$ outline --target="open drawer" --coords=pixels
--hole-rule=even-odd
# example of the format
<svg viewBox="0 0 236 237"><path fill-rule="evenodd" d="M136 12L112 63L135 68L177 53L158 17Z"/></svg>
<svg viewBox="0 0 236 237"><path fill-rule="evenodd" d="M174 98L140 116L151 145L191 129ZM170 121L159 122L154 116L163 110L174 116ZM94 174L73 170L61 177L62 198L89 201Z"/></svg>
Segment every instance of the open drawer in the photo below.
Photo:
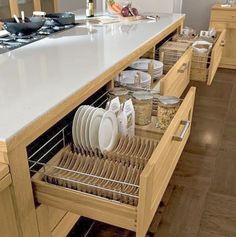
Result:
<svg viewBox="0 0 236 237"><path fill-rule="evenodd" d="M210 53L207 55L202 56L193 54L191 72L190 79L193 80L207 82L207 85L211 85L211 83L212 83L217 70L220 64L222 57L225 44L226 32L226 30L222 30L222 31L217 34L219 34L218 38L214 44L212 49Z"/></svg>
<svg viewBox="0 0 236 237"><path fill-rule="evenodd" d="M38 172L32 178L33 186L35 197L38 203L71 212L79 215L84 216L136 232L136 236L141 237L145 236L151 222L160 202L166 188L189 136L190 132L195 95L195 89L193 86L189 91L168 128L164 134L161 134L155 126L137 127L136 135L157 140L158 143L146 165L139 177L139 185L137 185L137 205L126 204L106 198L76 190L71 188L53 184L45 181L45 172L47 164ZM48 163L52 167L58 164L58 160L64 149L58 152Z"/></svg>
<svg viewBox="0 0 236 237"><path fill-rule="evenodd" d="M190 79L190 73L192 54L192 50L190 47L180 58L175 64L168 72L160 81L160 94L163 95L175 96L180 97L186 88L189 83ZM154 88L155 90L155 85Z"/></svg>

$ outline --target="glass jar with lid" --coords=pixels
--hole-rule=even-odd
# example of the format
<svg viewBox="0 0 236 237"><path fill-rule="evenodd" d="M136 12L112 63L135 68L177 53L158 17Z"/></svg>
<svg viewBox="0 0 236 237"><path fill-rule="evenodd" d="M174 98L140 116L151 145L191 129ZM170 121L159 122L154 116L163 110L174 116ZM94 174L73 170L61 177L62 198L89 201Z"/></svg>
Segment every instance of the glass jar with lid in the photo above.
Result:
<svg viewBox="0 0 236 237"><path fill-rule="evenodd" d="M122 104L126 102L130 97L129 95L129 91L126 89L121 87L117 87L109 91L109 99L111 100L115 98L115 97L119 97L119 99L121 103Z"/></svg>
<svg viewBox="0 0 236 237"><path fill-rule="evenodd" d="M157 119L158 117L157 127L161 129L162 131L166 131L166 130L170 124L176 113L177 112L180 105L180 100L178 97L170 96L160 96L158 99L158 112Z"/></svg>
<svg viewBox="0 0 236 237"><path fill-rule="evenodd" d="M152 112L153 100L153 96L150 92L144 91L138 91L133 93L132 98L134 106L135 112L135 124L143 126L147 125L151 123Z"/></svg>

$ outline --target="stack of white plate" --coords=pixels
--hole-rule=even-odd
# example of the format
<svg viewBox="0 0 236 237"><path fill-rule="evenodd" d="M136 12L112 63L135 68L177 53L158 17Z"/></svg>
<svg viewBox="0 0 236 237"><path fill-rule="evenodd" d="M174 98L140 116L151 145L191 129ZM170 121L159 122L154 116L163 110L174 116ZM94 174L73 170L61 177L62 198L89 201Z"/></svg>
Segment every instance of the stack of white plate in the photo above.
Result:
<svg viewBox="0 0 236 237"><path fill-rule="evenodd" d="M106 111L103 109L85 105L84 106L80 106L75 114L73 121L72 130L72 135L74 143L77 148L82 148L89 151L90 150L94 151L98 149L102 151L102 152L107 151L111 151L116 145L118 141L119 136L118 135L118 124L116 116L112 111Z"/></svg>
<svg viewBox="0 0 236 237"><path fill-rule="evenodd" d="M137 70L140 70L144 72L148 72L148 65L149 65L152 60L153 62L154 67L153 71L153 75L154 79L159 79L163 74L163 66L164 66L162 62L155 60L142 58L136 61L132 64L131 63L130 68Z"/></svg>
<svg viewBox="0 0 236 237"><path fill-rule="evenodd" d="M127 70L122 72L121 71L119 78L118 78L120 85L130 87L135 87L135 78L138 72L140 74L141 78L140 87L144 89L150 89L151 85L151 77L148 73L136 70Z"/></svg>

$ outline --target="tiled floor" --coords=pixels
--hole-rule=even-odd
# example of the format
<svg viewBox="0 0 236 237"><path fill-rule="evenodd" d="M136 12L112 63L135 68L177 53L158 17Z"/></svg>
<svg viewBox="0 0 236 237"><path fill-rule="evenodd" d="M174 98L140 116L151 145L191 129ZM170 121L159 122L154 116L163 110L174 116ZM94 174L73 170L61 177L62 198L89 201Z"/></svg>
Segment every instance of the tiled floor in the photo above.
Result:
<svg viewBox="0 0 236 237"><path fill-rule="evenodd" d="M197 94L191 135L172 178L171 183L175 187L169 202L165 209L159 226L154 226L155 232L155 237L236 237L236 72L232 70L219 70L211 87L206 86L204 83L193 82L190 84L197 87ZM101 223L86 219L81 219L68 237L80 237L84 236L93 237L133 237L134 233L118 228ZM157 214L155 218L159 218Z"/></svg>

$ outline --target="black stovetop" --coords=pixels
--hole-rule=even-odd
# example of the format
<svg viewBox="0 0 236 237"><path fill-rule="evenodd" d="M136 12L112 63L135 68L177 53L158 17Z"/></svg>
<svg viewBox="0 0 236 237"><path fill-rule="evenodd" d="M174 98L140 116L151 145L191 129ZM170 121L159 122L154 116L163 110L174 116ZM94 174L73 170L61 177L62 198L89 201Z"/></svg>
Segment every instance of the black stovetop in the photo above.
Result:
<svg viewBox="0 0 236 237"><path fill-rule="evenodd" d="M24 46L26 45L42 39L52 34L66 30L74 27L79 24L76 23L72 25L60 26L53 25L49 26L44 26L37 32L31 35L23 36L19 36L11 35L11 34L0 37L0 54L2 54L13 50Z"/></svg>

